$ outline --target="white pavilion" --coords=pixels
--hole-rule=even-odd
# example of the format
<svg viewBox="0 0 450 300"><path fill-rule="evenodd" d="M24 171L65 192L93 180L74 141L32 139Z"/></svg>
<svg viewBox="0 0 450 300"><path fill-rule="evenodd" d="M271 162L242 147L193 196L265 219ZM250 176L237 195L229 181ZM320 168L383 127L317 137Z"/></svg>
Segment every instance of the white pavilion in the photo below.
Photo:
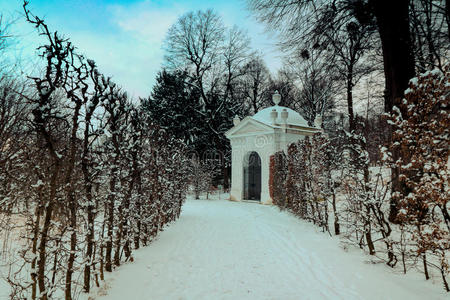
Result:
<svg viewBox="0 0 450 300"><path fill-rule="evenodd" d="M297 112L289 108L277 105L280 103L281 97L279 93L275 92L273 96L273 101L275 105L261 110L252 116L248 116L241 120L236 116L233 121L234 126L224 134L230 140L232 151L232 170L230 200L239 201L247 200L256 201L265 204L272 204L272 199L269 192L269 177L270 157L275 153L281 150L287 152L288 146L292 143L302 139L306 136L312 135L320 130L321 124L321 118L316 118L314 127L309 126L306 120Z"/></svg>

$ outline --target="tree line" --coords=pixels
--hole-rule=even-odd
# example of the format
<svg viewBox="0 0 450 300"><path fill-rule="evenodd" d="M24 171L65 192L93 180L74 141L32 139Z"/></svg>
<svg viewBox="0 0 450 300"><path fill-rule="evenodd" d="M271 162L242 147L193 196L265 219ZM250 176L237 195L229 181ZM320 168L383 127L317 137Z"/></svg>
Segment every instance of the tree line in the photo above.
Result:
<svg viewBox="0 0 450 300"><path fill-rule="evenodd" d="M449 1L414 0L388 1L356 0L322 1L248 0L248 6L257 18L280 36L279 46L283 53L283 67L275 73L268 70L260 54L249 48L249 38L245 31L235 26L231 28L226 27L218 14L211 10L190 12L180 17L169 31L164 42L165 62L151 94L144 101L148 108L166 129L177 134L186 141L190 148L201 156L208 151L219 152L224 159L221 167L224 185L228 187L229 145L223 134L232 124L231 120L236 115L242 117L256 113L260 109L271 105L271 94L277 89L282 96L282 105L295 109L312 125L316 116L323 116L325 129L332 129L342 122L350 132L354 131L357 123L363 121L372 135L367 147L373 164L380 153L378 145L388 143L392 138L392 133L382 112L391 113L394 106L399 106L409 80L419 73L436 67L442 70L449 54ZM407 188L398 181L398 170L392 170L392 192ZM394 222L397 211L394 198L389 219Z"/></svg>
<svg viewBox="0 0 450 300"><path fill-rule="evenodd" d="M275 74L269 71L260 53L249 48L250 39L246 31L236 26L230 28L224 25L221 16L212 10L189 12L181 16L170 28L164 42L165 56L163 69L159 72L156 83L151 94L143 100L143 106L162 127L185 141L190 150L205 161L212 155L220 157L220 161L216 167L220 172L216 177L223 180L222 184L227 188L229 184L230 146L224 134L232 126L232 121L235 116L242 118L255 113L272 104L271 98L274 91L278 90L282 96L281 104L303 112L311 126L316 116L322 112L330 114L333 107L332 92L325 88L329 84L324 79L326 70L319 71L320 65L312 61L306 74L304 69L297 71L307 83L302 88L295 84L292 70L284 69ZM314 73L314 77L307 77Z"/></svg>
<svg viewBox="0 0 450 300"><path fill-rule="evenodd" d="M247 4L257 18L280 36L279 48L284 52L284 65L275 75L268 71L261 56L248 47L249 39L245 32L237 27L226 28L218 14L210 10L190 12L180 17L168 32L165 42L166 55L164 67L150 96L144 100L149 110L154 112L153 117L163 123L165 128L182 136L192 150L200 154L211 151L219 152L223 161L221 166L224 185L228 186L230 147L223 134L232 124L231 120L235 115L242 117L256 113L260 109L271 105L270 95L277 89L282 95L282 105L295 109L312 125L316 116L321 116L326 130L330 132L341 123L350 132L355 131L358 122L364 122L370 137L367 143L370 161L375 164L381 154L379 146L392 143L392 129L387 123L385 113L390 114L395 107L400 107L403 119L408 117L401 105L409 80L417 74L436 68L443 71L450 52L449 19L450 4L446 1L417 0L387 1L357 0L322 1L248 0ZM399 179L399 170L394 166L391 173L392 193L404 191L408 189ZM392 196L389 220L394 223L398 212L396 200ZM395 150L393 154L398 160L401 154Z"/></svg>
<svg viewBox="0 0 450 300"><path fill-rule="evenodd" d="M63 293L69 300L81 290L88 291L102 280L104 275L125 260L132 260L132 249L148 243L164 225L178 216L188 183L193 183L196 195L222 180L225 187L229 186L230 146L223 133L231 127L233 116L245 117L271 104L271 94L277 89L282 96L282 105L295 109L312 125L316 116L322 116L326 135L293 145L287 154L277 153L272 162L272 195L285 195L275 202L330 231L327 225L332 222L335 234L343 233L351 241L375 255L380 252L379 242L384 243L387 263L392 266L401 260L405 271L416 258L422 260L425 274L431 264L440 269L446 286L448 239L448 185L445 142L448 124L448 56L450 49L450 3L446 0L348 0L324 1L248 0L249 6L258 18L282 36L280 47L284 52L284 67L275 74L270 72L260 54L250 49L248 33L238 27L226 27L218 13L211 10L185 13L169 30L164 45L166 56L152 93L137 104L109 78L100 73L94 62L79 54L69 40L50 30L44 21L30 13L25 2L24 11L27 19L48 42L38 49L43 66L39 74L21 80L3 65L0 80L0 200L2 216L0 232L20 232L27 240L21 251L21 260L15 261L8 277L16 297L47 298ZM7 26L0 21L0 51L8 45ZM389 175L371 173L369 166L386 165L391 168ZM416 74L431 71L416 78L420 85L410 81ZM400 232L400 240L393 238L393 227ZM336 171L344 180L340 183L335 180Z"/></svg>
<svg viewBox="0 0 450 300"><path fill-rule="evenodd" d="M377 0L297 1L275 0L248 0L249 6L260 20L279 33L282 38L280 46L293 62L303 59L313 61L315 57L332 76L329 80L337 84L336 91L346 103L346 120L326 129L325 133L292 145L287 153L277 153L272 159L271 188L277 204L331 232L329 225L333 224L333 231L374 255L379 255L380 247L384 247L382 259L392 268L400 261L404 272L421 264L426 279L430 278L429 267L439 270L445 290L449 292L448 277L449 226L448 133L449 116L448 109L449 89L450 1L412 0L391 1ZM365 116L354 107L365 98L361 91L364 81L372 78L384 85L381 96L383 111L367 109ZM369 83L367 103L370 99ZM380 168L377 172L373 166Z"/></svg>
<svg viewBox="0 0 450 300"><path fill-rule="evenodd" d="M381 260L394 269L398 264L404 273L412 269L420 269L428 281L434 273L440 276L445 291L450 292L448 280L449 271L450 231L449 201L450 197L448 163L449 159L448 136L450 129L450 117L448 113L450 74L448 65L444 71L437 69L420 75L412 80L402 105L410 118L402 119L400 109L395 109L388 119L394 130L393 144L382 149L383 156L378 158L378 167L370 167L369 153L365 150L368 136L363 123L358 123L354 132L350 133L343 128L337 128L333 135L322 132L290 145L287 153L280 151L271 157L270 174L270 192L276 205L291 212L300 218L310 221L327 232L341 237L344 243L356 246L368 252L375 261ZM390 194L391 179L389 169L392 165L399 169L401 183L409 187L407 192ZM389 221L390 203L391 196L398 202L397 224ZM393 154L397 150L405 159L395 160Z"/></svg>
<svg viewBox="0 0 450 300"><path fill-rule="evenodd" d="M249 5L259 19L280 32L283 41L280 45L290 57L310 57L311 51L318 51L324 59L325 64L336 71L337 79L346 95L347 104L348 128L350 132L354 131L358 121L354 111L354 93L356 84L372 70L382 70L385 84L383 94L384 112L391 114L395 106L399 108L404 119L409 118L405 109L401 104L404 98L404 91L408 88L409 80L417 74L437 68L443 72L450 50L450 5L449 1L413 0L390 1L366 0L349 1L349 0L325 1L248 0ZM408 191L408 187L401 183L399 169L392 167L392 193ZM396 198L392 197L389 219L394 223L398 212ZM393 132L389 130L385 138L385 143L391 143ZM396 160L403 157L396 149L393 154Z"/></svg>
<svg viewBox="0 0 450 300"><path fill-rule="evenodd" d="M50 30L45 21L30 12L26 0L23 6L26 19L47 42L37 49L43 65L41 71L24 79L14 76L10 70L3 69L0 80L0 203L1 232L5 245L9 244L18 253L9 262L7 280L11 286L11 299L50 299L54 298L75 299L82 292L89 293L94 286L99 287L107 272L111 272L124 262L133 260L133 250L150 243L166 224L178 218L186 195L189 180L185 145L153 121L141 106L133 102L124 91L109 78L101 74L94 62L80 54L70 40Z"/></svg>

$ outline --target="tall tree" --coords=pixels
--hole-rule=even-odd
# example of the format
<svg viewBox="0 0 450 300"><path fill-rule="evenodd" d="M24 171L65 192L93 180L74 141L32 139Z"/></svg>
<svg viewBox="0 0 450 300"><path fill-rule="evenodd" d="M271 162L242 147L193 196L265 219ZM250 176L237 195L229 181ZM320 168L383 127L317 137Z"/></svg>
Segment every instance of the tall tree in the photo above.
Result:
<svg viewBox="0 0 450 300"><path fill-rule="evenodd" d="M393 2L385 0L372 1L372 2L382 46L386 87L385 94L385 111L391 113L394 106L401 107L401 103L404 96L404 92L407 88L410 79L414 77L415 73L415 63L413 53L410 31L409 10L410 0L401 0ZM400 170L395 167L392 170L392 192L403 192L408 189L399 179ZM389 220L394 222L398 213L398 201L393 197L391 201L391 207L389 216ZM401 155L398 151L393 152L394 159L398 159ZM406 119L408 118L406 111L402 108L401 114Z"/></svg>
<svg viewBox="0 0 450 300"><path fill-rule="evenodd" d="M261 109L271 105L270 99L267 95L271 92L269 88L271 77L269 72L262 58L258 56L255 56L243 66L241 71L243 75L239 81L240 93L241 97L247 106L245 108L251 113L255 114Z"/></svg>
<svg viewBox="0 0 450 300"><path fill-rule="evenodd" d="M410 3L410 13L411 33L417 72L424 72L436 67L443 71L443 64L446 60L450 49L449 22L444 1L422 0L412 0ZM447 7L449 3L447 0Z"/></svg>
<svg viewBox="0 0 450 300"><path fill-rule="evenodd" d="M232 126L231 121L236 114L242 114L243 102L238 98L237 88L242 69L247 60L249 39L245 32L236 27L229 28L225 27L222 20L218 14L211 10L203 11L189 12L179 18L168 31L164 45L166 51L165 64L169 72L182 71L187 75L185 83L192 86L193 91L200 96L192 104L193 112L200 121L196 124L201 125L201 132L207 136L207 150L218 151L223 158L223 169L226 187L228 179L225 159L229 150L229 141L224 137L224 132Z"/></svg>
<svg viewBox="0 0 450 300"><path fill-rule="evenodd" d="M353 91L355 86L361 78L373 72L377 67L376 61L368 55L374 51L374 37L375 23L370 17L370 12L365 11L366 8L357 6L351 8L355 15L354 18L349 19L344 16L346 12L341 9L336 8L332 3L328 5L324 5L319 14L315 29L315 33L312 38L316 45L320 45L328 51L324 51L325 59L331 67L336 73L336 80L344 83L346 96L349 125L350 132L356 129Z"/></svg>
<svg viewBox="0 0 450 300"><path fill-rule="evenodd" d="M332 111L334 104L332 97L335 91L334 68L327 63L326 58L323 54L323 50L318 45L308 49L303 49L300 54L300 57L291 58L286 59L286 67L289 71L288 75L291 79L298 86L295 95L295 103L294 107L308 122L310 126L314 126L314 121L317 116L324 118L332 118Z"/></svg>
<svg viewBox="0 0 450 300"><path fill-rule="evenodd" d="M164 46L166 53L165 57L167 68L174 70L186 70L193 81L201 96L200 100L203 108L212 101L210 92L214 92L217 85L217 78L213 75L220 63L222 42L225 38L225 28L221 19L216 13L211 10L204 11L189 12L179 18L175 24L168 31Z"/></svg>
<svg viewBox="0 0 450 300"><path fill-rule="evenodd" d="M230 127L220 125L224 123L229 124L224 118L231 116L239 110L242 104L235 101L234 90L237 80L241 75L240 70L245 61L248 54L248 36L236 27L227 30L221 19L213 10L190 12L182 16L178 20L169 30L165 42L166 54L165 58L168 69L186 71L189 82L200 96L199 105L195 107L198 114L202 116L211 133L217 136L213 139L218 141L217 148L221 150L221 143L226 142L222 137L223 132Z"/></svg>
<svg viewBox="0 0 450 300"><path fill-rule="evenodd" d="M356 18L357 20L375 18L383 56L385 80L385 112L391 112L393 107L401 105L401 99L410 79L415 75L415 65L410 30L410 0L399 0L394 2L387 0L339 0L332 2L332 6L344 12L343 16L349 20ZM313 34L310 29L315 27L309 23L314 14L325 12L320 8L328 2L324 1L314 1L302 0L298 1L280 0L249 0L250 7L258 14L260 20L267 22L274 29L279 28L285 41L282 46L291 47L302 40L306 36ZM398 180L398 169L392 168L392 191L396 192L405 188ZM398 211L397 205L394 201L391 206L390 220L394 221ZM406 118L408 117L403 110L402 115Z"/></svg>
<svg viewBox="0 0 450 300"><path fill-rule="evenodd" d="M149 116L148 120L157 124L164 129L170 134L180 139L197 151L205 150L208 141L205 135L205 127L201 115L197 113L199 106L198 100L200 96L199 90L194 87L186 71L182 71L176 70L171 72L163 69L158 75L156 79L156 83L149 98L142 99L142 109Z"/></svg>

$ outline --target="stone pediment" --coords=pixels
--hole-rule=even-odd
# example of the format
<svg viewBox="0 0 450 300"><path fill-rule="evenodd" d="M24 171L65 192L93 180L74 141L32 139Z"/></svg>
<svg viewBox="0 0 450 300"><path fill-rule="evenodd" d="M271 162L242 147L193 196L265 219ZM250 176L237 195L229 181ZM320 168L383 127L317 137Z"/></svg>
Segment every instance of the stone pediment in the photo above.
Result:
<svg viewBox="0 0 450 300"><path fill-rule="evenodd" d="M236 126L235 126L229 130L225 135L229 138L234 136L249 135L255 134L268 133L273 132L273 127L267 125L252 119L248 117L244 119Z"/></svg>
<svg viewBox="0 0 450 300"><path fill-rule="evenodd" d="M253 124L247 124L247 125L234 132L233 135L238 135L250 133L256 132L259 133L263 132L267 132L267 128L263 128L262 126Z"/></svg>

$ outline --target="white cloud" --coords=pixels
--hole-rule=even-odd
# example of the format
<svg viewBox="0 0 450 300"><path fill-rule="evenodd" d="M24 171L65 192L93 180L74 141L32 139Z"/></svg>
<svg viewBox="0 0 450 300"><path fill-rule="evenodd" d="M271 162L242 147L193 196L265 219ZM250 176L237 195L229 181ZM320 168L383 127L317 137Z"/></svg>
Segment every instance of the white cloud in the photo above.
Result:
<svg viewBox="0 0 450 300"><path fill-rule="evenodd" d="M150 93L151 89L154 84L157 73L161 68L164 54L161 48L166 33L169 28L176 20L181 11L171 9L154 7L149 3L143 2L130 6L116 5L107 7L111 14L112 23L116 25L116 30L106 34L94 31L84 32L77 32L71 35L71 39L90 57L96 61L101 71L107 75L111 75L115 81L132 95L136 97L147 97Z"/></svg>
<svg viewBox="0 0 450 300"><path fill-rule="evenodd" d="M93 23L90 27L84 17L68 14L69 17L79 18L80 22L85 22L85 26L81 29L70 25L74 21L61 23L59 18L48 18L52 29L56 29L65 36L70 38L79 51L97 62L101 72L108 76L112 76L116 82L132 95L139 97L147 97L150 93L163 62L164 52L161 48L167 31L174 22L183 14L191 10L212 8L222 16L226 25L231 26L235 24L248 31L249 35L252 39L251 47L262 53L271 71L275 72L281 65L277 50L273 45L273 41L264 31L264 26L258 23L251 17L242 0L217 1L199 0L182 1L164 0L158 4L154 1L144 1L132 4L111 5L104 8L106 12L101 13L107 16L101 23L101 28L95 28ZM23 44L28 52L34 51L35 47L30 45L32 40L35 45L36 33L22 18L20 26L27 32L33 32L25 39L29 42ZM52 16L58 12L52 11Z"/></svg>
<svg viewBox="0 0 450 300"><path fill-rule="evenodd" d="M107 35L88 32L77 32L70 37L76 45L79 45L80 51L86 54L86 56L95 60L101 72L108 76L112 76L114 81L120 85L132 95L138 97L145 97L149 95L152 86L154 82L154 77L159 69L163 53L159 47L153 47L131 36L124 34Z"/></svg>
<svg viewBox="0 0 450 300"><path fill-rule="evenodd" d="M112 22L117 25L117 31L108 35L92 32L81 32L71 38L75 41L78 40L87 54L94 59L105 74L112 74L115 81L136 97L145 97L149 95L157 74L160 70L164 54L161 47L167 31L183 11L179 9L172 9L155 7L145 1L131 6L115 5L108 8L111 13Z"/></svg>
<svg viewBox="0 0 450 300"><path fill-rule="evenodd" d="M161 44L169 27L174 23L182 11L179 9L172 9L153 7L150 5L139 4L132 8L117 5L109 7L113 14L113 19L121 29L150 44Z"/></svg>
<svg viewBox="0 0 450 300"><path fill-rule="evenodd" d="M191 10L212 8L222 16L225 24L230 27L236 24L247 31L252 39L251 47L262 54L270 70L274 73L281 67L280 53L275 46L275 38L269 35L265 30L264 25L258 23L250 16L250 12L246 10L242 0L228 2L218 1L203 1L185 2L165 1L163 5L158 5L151 1L145 1L129 5L113 5L108 8L111 13L112 21L117 25L124 44L116 45L110 58L101 57L101 59L116 65L107 68L112 71L124 86L138 96L147 96L155 82L155 78L162 65L164 53L161 48L168 29L175 23L179 16Z"/></svg>

